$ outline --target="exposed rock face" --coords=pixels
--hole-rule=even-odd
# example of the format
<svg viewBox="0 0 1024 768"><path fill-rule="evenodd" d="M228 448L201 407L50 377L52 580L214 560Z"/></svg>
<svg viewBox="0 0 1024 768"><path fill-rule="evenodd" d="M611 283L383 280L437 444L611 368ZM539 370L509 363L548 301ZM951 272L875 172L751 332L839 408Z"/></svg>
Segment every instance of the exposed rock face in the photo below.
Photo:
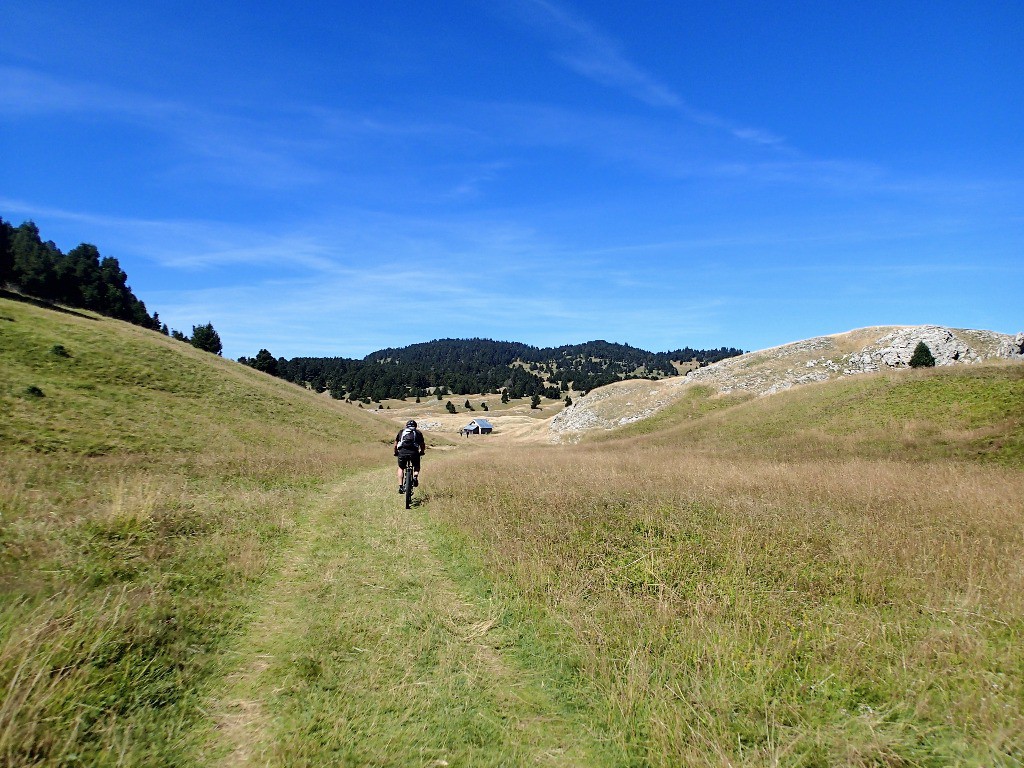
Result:
<svg viewBox="0 0 1024 768"><path fill-rule="evenodd" d="M934 326L924 326L917 328L902 328L882 337L874 344L867 347L859 354L850 355L848 359L849 366L843 372L848 374L877 371L884 367L902 367L908 365L918 343L923 342L927 345L935 360L936 366L946 366L958 363L978 363L984 358L964 341L956 337L950 329Z"/></svg>
<svg viewBox="0 0 1024 768"><path fill-rule="evenodd" d="M626 381L600 388L586 395L552 420L553 440L571 439L589 430L609 429L648 417L679 398L686 387L699 383L713 388L721 393L744 392L759 396L770 395L799 385L908 365L917 344L922 341L927 344L938 366L978 363L994 359L1015 359L1024 361L1024 332L1014 336L981 330L952 329L939 326L867 328L836 335L817 337L728 359L691 372L688 376L657 381Z"/></svg>
<svg viewBox="0 0 1024 768"><path fill-rule="evenodd" d="M864 329L834 336L819 337L729 359L691 373L690 379L714 385L722 392L741 390L760 395L772 394L801 384L827 380L838 376L875 372L885 369L907 366L918 343L923 341L929 348L938 366L978 363L990 359L1009 359L1021 356L1021 349L1013 337L989 331L952 329L939 326L907 327Z"/></svg>
<svg viewBox="0 0 1024 768"><path fill-rule="evenodd" d="M598 429L610 429L647 418L676 400L683 388L689 386L688 380L682 376L654 381L641 379L620 381L594 390L557 414L552 420L550 427L555 441L559 440L561 435L571 436Z"/></svg>

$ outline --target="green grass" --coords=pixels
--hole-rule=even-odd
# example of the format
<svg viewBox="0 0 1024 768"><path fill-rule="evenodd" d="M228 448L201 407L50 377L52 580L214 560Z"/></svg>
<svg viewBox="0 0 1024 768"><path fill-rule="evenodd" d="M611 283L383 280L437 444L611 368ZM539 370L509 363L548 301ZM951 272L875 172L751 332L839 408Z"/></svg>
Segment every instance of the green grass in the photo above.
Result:
<svg viewBox="0 0 1024 768"><path fill-rule="evenodd" d="M615 438L646 434L659 443L680 441L695 450L711 451L719 455L804 458L831 457L914 458L924 460L955 459L1024 467L1024 366L1017 364L992 364L918 370L904 370L847 378L823 384L806 385L777 395L761 398L709 397L699 388L647 425L641 422L615 434Z"/></svg>
<svg viewBox="0 0 1024 768"><path fill-rule="evenodd" d="M134 326L80 313L65 313L0 299L0 478L0 660L0 762L10 765L168 765L184 760L192 731L205 720L202 683L220 674L224 644L243 629L246 606L295 530L294 520L328 482L357 469L379 464L390 436L370 419L356 422L311 393Z"/></svg>
<svg viewBox="0 0 1024 768"><path fill-rule="evenodd" d="M683 423L693 422L713 413L731 408L750 399L751 396L743 393L719 395L710 387L702 385L695 385L687 388L680 399L649 417L612 431L600 432L589 439L593 441L619 440L624 438L654 434Z"/></svg>
<svg viewBox="0 0 1024 768"><path fill-rule="evenodd" d="M599 441L572 447L478 447L427 454L419 506L407 512L394 492L390 422L152 333L109 320L0 299L0 691L0 763L7 765L357 765L860 766L1021 765L1024 740L1024 508L1021 443L1022 366L992 366L891 373L805 387L768 398L716 397L696 386L675 407Z"/></svg>
<svg viewBox="0 0 1024 768"><path fill-rule="evenodd" d="M308 512L279 576L265 584L250 634L239 641L241 664L228 679L234 682L212 695L218 724L213 748L203 753L206 761L218 758L230 764L319 765L594 765L604 747L586 735L586 722L560 703L551 679L509 661L510 626L488 597L460 589L430 544L449 557L452 550L431 535L424 507L406 511L391 488L391 471L386 470L353 478Z"/></svg>

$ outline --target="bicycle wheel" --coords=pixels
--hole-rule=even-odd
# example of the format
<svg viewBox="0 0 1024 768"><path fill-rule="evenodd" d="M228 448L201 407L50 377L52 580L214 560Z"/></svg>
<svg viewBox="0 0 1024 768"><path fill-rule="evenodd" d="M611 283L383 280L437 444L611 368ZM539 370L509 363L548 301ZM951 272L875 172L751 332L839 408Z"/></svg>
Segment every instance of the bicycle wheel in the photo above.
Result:
<svg viewBox="0 0 1024 768"><path fill-rule="evenodd" d="M405 501L405 508L407 509L411 508L411 503L413 495L413 470L411 458L407 464L404 473Z"/></svg>

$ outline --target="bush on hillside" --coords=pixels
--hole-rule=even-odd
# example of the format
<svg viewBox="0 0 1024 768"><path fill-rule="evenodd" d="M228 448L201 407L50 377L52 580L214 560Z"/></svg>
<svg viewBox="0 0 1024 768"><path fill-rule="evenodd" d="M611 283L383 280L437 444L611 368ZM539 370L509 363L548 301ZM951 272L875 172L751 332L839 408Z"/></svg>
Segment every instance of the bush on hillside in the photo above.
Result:
<svg viewBox="0 0 1024 768"><path fill-rule="evenodd" d="M266 349L261 349L253 359L248 364L255 369L269 374L274 376L278 376L278 360Z"/></svg>
<svg viewBox="0 0 1024 768"><path fill-rule="evenodd" d="M216 332L211 323L198 326L193 326L193 330L190 344L199 349L210 352L217 355L221 355L222 351L222 343L219 334Z"/></svg>
<svg viewBox="0 0 1024 768"><path fill-rule="evenodd" d="M934 367L936 363L935 359L926 343L922 341L917 344L917 345L908 364L913 368L926 367Z"/></svg>

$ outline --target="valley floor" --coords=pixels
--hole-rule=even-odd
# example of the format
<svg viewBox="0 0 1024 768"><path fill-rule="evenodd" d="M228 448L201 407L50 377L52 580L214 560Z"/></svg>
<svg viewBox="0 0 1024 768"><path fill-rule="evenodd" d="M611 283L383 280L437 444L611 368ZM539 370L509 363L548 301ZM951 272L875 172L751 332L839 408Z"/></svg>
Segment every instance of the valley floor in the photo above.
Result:
<svg viewBox="0 0 1024 768"><path fill-rule="evenodd" d="M230 671L210 694L211 736L195 757L200 764L244 765L592 765L598 748L542 675L526 671L501 649L510 642L502 633L494 605L456 582L432 550L424 505L405 510L390 468L357 474L333 487L319 505L298 518L291 545L282 554L279 568L254 601L249 632L229 651Z"/></svg>

